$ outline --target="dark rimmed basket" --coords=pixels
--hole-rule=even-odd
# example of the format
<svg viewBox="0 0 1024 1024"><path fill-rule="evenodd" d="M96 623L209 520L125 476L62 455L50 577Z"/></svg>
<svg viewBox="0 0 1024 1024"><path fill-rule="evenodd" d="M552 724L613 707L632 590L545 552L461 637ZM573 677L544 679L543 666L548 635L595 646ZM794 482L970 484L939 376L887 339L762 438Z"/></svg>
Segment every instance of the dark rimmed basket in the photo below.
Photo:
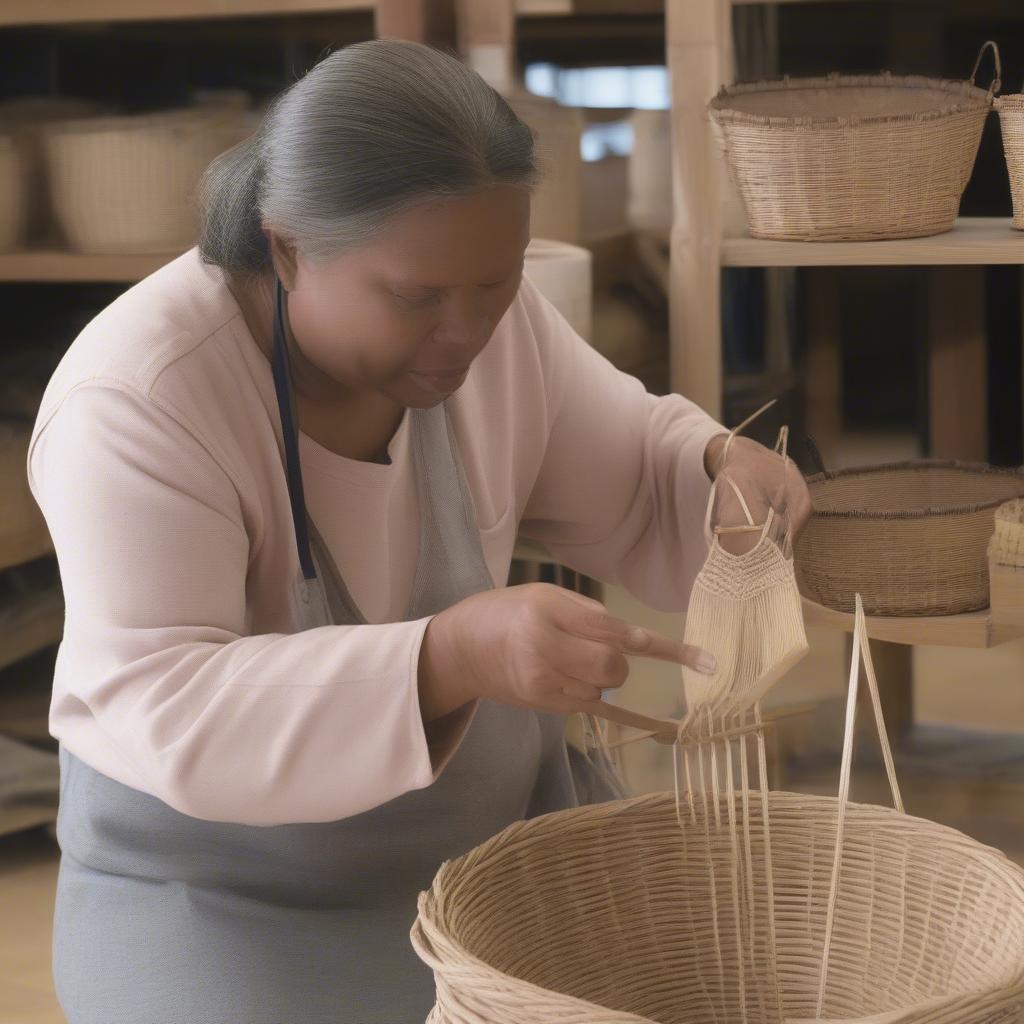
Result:
<svg viewBox="0 0 1024 1024"><path fill-rule="evenodd" d="M954 461L924 460L821 473L807 479L814 511L796 545L795 571L802 595L831 609L853 612L855 592L861 593L867 614L895 616L930 616L960 614L989 606L988 546L994 530L996 509L1011 499L1024 495L1024 471Z"/></svg>
<svg viewBox="0 0 1024 1024"><path fill-rule="evenodd" d="M746 207L750 234L755 238L816 241L894 239L932 235L951 229L976 157L983 126L1000 86L1000 61L995 42L984 44L968 82L888 74L784 79L724 87L709 103L709 113L721 130L726 156ZM987 48L993 49L997 74L987 91L974 85L981 58Z"/></svg>

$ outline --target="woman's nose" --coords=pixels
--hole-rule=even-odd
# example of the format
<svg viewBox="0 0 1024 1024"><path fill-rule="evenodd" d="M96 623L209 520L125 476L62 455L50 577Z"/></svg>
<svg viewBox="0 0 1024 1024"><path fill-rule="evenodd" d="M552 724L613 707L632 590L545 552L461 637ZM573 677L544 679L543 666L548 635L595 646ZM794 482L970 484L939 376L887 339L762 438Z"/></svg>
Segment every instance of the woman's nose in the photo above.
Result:
<svg viewBox="0 0 1024 1024"><path fill-rule="evenodd" d="M450 303L441 322L434 333L433 339L440 343L473 346L488 336L492 327L490 317L473 300L455 300Z"/></svg>

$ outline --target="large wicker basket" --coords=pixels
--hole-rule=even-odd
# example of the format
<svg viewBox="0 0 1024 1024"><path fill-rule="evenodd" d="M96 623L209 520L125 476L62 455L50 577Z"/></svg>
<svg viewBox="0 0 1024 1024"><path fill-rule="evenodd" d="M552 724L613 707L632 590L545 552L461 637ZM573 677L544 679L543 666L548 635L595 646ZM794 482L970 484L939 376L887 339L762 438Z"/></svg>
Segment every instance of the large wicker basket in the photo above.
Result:
<svg viewBox="0 0 1024 1024"><path fill-rule="evenodd" d="M995 105L998 112L1005 156L1011 189L1013 213L1012 226L1018 229L1024 229L1024 94L1012 94L1000 98Z"/></svg>
<svg viewBox="0 0 1024 1024"><path fill-rule="evenodd" d="M927 236L951 229L977 153L983 125L999 86L999 57L994 43L984 44L995 52L997 76L987 91L973 85L978 63L968 82L882 75L792 79L724 87L711 102L708 110L721 129L726 155L746 207L752 237L789 240L866 240Z"/></svg>
<svg viewBox="0 0 1024 1024"><path fill-rule="evenodd" d="M61 123L48 128L46 141L53 206L70 244L81 252L108 253L178 252L194 244L197 232L195 192L200 176L212 159L245 136L246 122L241 112L230 109L203 107L150 115L100 118Z"/></svg>
<svg viewBox="0 0 1024 1024"><path fill-rule="evenodd" d="M861 593L868 614L898 616L953 615L989 606L988 544L993 533L995 510L1007 500L1024 494L1024 471L997 469L986 465L929 460L820 473L808 479L813 512L796 545L796 574L802 594L823 606L853 612L855 592Z"/></svg>
<svg viewBox="0 0 1024 1024"><path fill-rule="evenodd" d="M1001 854L952 829L904 814L867 641L863 607L858 604L852 657L862 654L896 810L848 802L859 672L851 671L838 798L763 791L722 794L719 800L693 799L681 813L672 794L657 794L559 812L512 825L466 855L442 865L429 891L421 893L411 939L418 954L435 972L436 1002L427 1024L774 1024L821 1020L892 1024L1019 1024L1024 1003L1024 872Z"/></svg>

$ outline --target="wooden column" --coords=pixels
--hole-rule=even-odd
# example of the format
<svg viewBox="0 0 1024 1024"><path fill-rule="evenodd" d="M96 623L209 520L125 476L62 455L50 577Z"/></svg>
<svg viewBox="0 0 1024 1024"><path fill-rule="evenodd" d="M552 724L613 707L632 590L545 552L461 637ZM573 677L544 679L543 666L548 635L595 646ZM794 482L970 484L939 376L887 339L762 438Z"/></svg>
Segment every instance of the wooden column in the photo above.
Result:
<svg viewBox="0 0 1024 1024"><path fill-rule="evenodd" d="M928 270L929 406L930 453L933 457L985 462L988 452L987 403L987 341L986 337L984 267L936 267Z"/></svg>
<svg viewBox="0 0 1024 1024"><path fill-rule="evenodd" d="M378 37L410 40L443 47L453 47L455 43L455 21L454 0L377 0L375 11L375 30Z"/></svg>
<svg viewBox="0 0 1024 1024"><path fill-rule="evenodd" d="M828 468L834 468L834 454L842 429L842 371L841 324L839 306L839 270L833 267L806 268L802 272L805 287L801 289L806 341L806 358L804 372L807 432L816 444Z"/></svg>
<svg viewBox="0 0 1024 1024"><path fill-rule="evenodd" d="M721 186L723 161L706 110L706 103L731 76L731 0L666 0L667 61L671 77L673 180L674 215L671 239L670 306L670 385L716 416L721 414L722 389L720 291L720 252L722 231Z"/></svg>
<svg viewBox="0 0 1024 1024"><path fill-rule="evenodd" d="M458 49L464 60L494 88L501 92L508 92L514 83L516 71L515 40L515 0L456 0L455 5L457 23L456 32Z"/></svg>

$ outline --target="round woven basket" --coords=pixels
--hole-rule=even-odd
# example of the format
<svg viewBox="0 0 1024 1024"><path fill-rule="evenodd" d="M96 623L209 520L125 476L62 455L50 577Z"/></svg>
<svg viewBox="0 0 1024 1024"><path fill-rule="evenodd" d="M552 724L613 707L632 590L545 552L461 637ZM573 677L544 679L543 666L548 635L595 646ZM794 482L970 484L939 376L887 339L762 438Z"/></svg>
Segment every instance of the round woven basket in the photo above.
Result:
<svg viewBox="0 0 1024 1024"><path fill-rule="evenodd" d="M26 222L24 228L26 240L55 245L56 225L49 201L45 153L45 134L47 125L55 121L65 121L97 116L101 112L99 106L91 101L72 97L26 96L0 102L0 130L12 137L21 150L25 182L22 188Z"/></svg>
<svg viewBox="0 0 1024 1024"><path fill-rule="evenodd" d="M709 104L710 114L721 128L726 155L746 207L752 237L789 240L868 240L927 236L951 229L977 153L983 125L999 86L999 57L994 43L985 43L996 54L996 77L987 91L973 85L978 63L968 82L889 74L790 79L724 87Z"/></svg>
<svg viewBox="0 0 1024 1024"><path fill-rule="evenodd" d="M653 1024L717 1024L764 1020L770 974L739 966L728 913L714 914L710 908L731 902L728 866L727 834L704 816L680 830L671 793L562 811L512 825L481 846L442 866L430 891L422 893L411 937L419 956L435 971L437 998L430 1024ZM823 1018L913 1024L1008 1020L1024 1003L1024 873L1002 854L946 827L876 806L849 804L847 808L840 894L835 908ZM752 932L764 938L773 911L781 1015L787 1020L814 1020L816 1013L837 822L837 799L777 792L769 795L774 908L759 900ZM760 800L750 800L752 831L758 831ZM764 877L753 878L754 892L766 890ZM742 986L748 1005L738 1005Z"/></svg>
<svg viewBox="0 0 1024 1024"><path fill-rule="evenodd" d="M0 135L0 251L11 251L21 247L26 233L28 202L26 162L22 148L14 138L8 135Z"/></svg>
<svg viewBox="0 0 1024 1024"><path fill-rule="evenodd" d="M1024 471L999 469L984 465L934 459L822 473L807 479L814 510L796 545L795 572L802 595L820 604L842 611L853 612L855 592L861 593L867 614L898 616L953 615L989 606L987 548L994 529L995 508L1014 497L1024 495Z"/></svg>
<svg viewBox="0 0 1024 1024"><path fill-rule="evenodd" d="M999 115L1004 151L1011 189L1013 209L1012 227L1024 230L1024 94L1012 94L999 99L995 105Z"/></svg>
<svg viewBox="0 0 1024 1024"><path fill-rule="evenodd" d="M197 232L195 192L201 173L215 156L242 139L246 124L239 111L218 107L189 109L150 115L100 118L61 123L48 128L46 138L52 204L70 244L81 252L110 253L178 252L194 244Z"/></svg>
<svg viewBox="0 0 1024 1024"><path fill-rule="evenodd" d="M996 563L1017 568L1024 568L1024 499L1017 498L999 507L995 513L995 526L988 550L989 558Z"/></svg>

